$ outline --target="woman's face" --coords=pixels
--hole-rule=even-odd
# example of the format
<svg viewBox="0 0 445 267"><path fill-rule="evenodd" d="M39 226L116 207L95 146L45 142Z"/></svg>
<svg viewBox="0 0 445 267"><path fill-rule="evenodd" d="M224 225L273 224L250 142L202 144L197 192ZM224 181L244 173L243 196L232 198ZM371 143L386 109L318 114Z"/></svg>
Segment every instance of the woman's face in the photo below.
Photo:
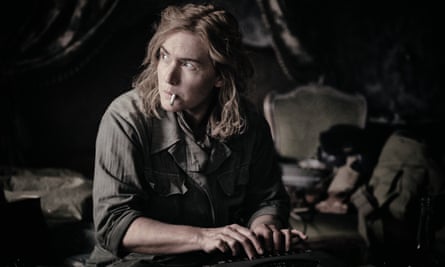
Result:
<svg viewBox="0 0 445 267"><path fill-rule="evenodd" d="M190 32L185 31L181 31L172 34L162 43L159 53L159 59L157 67L158 81L158 88L160 95L161 105L164 110L171 111L185 111L199 123L207 111L212 97L212 92L222 85L221 78L217 76L208 53L208 46L197 36ZM172 105L171 99L172 95L177 95Z"/></svg>

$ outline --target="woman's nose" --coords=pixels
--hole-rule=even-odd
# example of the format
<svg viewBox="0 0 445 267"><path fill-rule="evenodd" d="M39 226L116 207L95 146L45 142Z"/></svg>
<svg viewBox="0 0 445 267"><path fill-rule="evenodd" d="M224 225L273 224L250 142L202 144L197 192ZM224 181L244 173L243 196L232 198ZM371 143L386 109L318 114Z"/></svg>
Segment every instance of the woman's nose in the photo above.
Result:
<svg viewBox="0 0 445 267"><path fill-rule="evenodd" d="M176 64L172 63L167 68L165 75L165 81L170 84L173 85L175 85L179 84L180 77L179 77L180 75L177 67Z"/></svg>

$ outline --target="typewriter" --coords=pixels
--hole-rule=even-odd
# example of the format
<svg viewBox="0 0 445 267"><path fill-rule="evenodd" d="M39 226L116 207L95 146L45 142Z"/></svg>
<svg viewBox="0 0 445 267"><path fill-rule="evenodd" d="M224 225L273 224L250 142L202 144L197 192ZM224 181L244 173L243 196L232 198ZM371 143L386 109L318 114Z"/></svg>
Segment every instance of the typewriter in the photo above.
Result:
<svg viewBox="0 0 445 267"><path fill-rule="evenodd" d="M220 260L214 263L207 265L202 266L205 267L321 267L320 262L312 257L310 251L299 251L291 252L280 254L270 254L261 256L257 258L251 260L246 258L229 258Z"/></svg>
<svg viewBox="0 0 445 267"><path fill-rule="evenodd" d="M171 256L165 255L156 256L155 262L151 261L149 266L158 267L322 267L322 265L318 259L312 255L310 250L301 250L277 254L271 254L263 255L251 260L244 256L233 257L226 254L220 253L209 254L201 252L189 253Z"/></svg>

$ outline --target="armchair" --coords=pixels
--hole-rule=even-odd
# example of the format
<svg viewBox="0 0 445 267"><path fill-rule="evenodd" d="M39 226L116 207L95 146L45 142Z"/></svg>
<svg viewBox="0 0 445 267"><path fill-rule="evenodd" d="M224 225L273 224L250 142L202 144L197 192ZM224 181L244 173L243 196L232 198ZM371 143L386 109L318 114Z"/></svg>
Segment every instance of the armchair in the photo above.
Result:
<svg viewBox="0 0 445 267"><path fill-rule="evenodd" d="M324 165L318 160L317 151L320 146L320 134L337 125L346 125L363 129L366 123L367 109L367 104L364 96L347 94L329 86L317 85L307 85L298 87L286 93L277 93L273 91L266 95L263 103L264 115L270 126L277 153L281 160L283 180L288 191L291 195L301 191L306 192L311 190L315 186L327 180L327 172L319 167ZM313 249L321 249L329 251L357 262L361 262L367 245L357 231L357 215L350 212L346 214L337 214L323 213L311 208L303 209L294 204L290 219L290 224L297 229L302 229L310 236L306 245Z"/></svg>

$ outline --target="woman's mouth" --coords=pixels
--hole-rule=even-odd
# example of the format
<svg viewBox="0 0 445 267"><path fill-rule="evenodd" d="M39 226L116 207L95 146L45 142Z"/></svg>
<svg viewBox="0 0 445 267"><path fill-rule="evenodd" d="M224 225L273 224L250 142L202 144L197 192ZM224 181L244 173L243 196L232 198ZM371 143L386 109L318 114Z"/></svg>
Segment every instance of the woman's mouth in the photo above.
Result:
<svg viewBox="0 0 445 267"><path fill-rule="evenodd" d="M176 94L171 94L170 98L170 102L169 102L172 107L177 96Z"/></svg>

